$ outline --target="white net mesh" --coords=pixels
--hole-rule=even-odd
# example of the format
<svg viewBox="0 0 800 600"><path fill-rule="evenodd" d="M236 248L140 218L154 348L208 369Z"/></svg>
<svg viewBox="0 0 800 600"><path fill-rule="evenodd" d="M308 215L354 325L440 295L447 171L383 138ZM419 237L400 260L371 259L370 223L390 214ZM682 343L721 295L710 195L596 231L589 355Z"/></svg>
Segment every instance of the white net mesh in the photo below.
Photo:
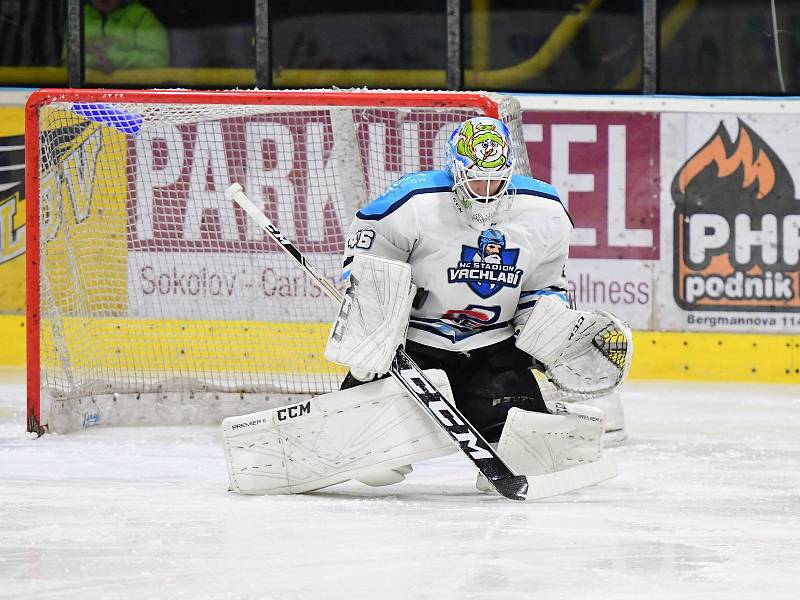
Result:
<svg viewBox="0 0 800 600"><path fill-rule="evenodd" d="M40 375L43 401L50 404L48 426L61 431L97 424L208 422L296 399L296 394L319 394L337 389L343 371L323 359L323 348L336 307L235 205L225 199L224 188L236 181L323 274L338 286L344 235L355 211L406 172L441 168L442 151L455 123L485 111L480 106L390 106L376 93L373 106L324 105L302 106L302 92L287 93L283 105L236 103L243 93L230 94L230 103L205 105L179 101L126 102L124 92L109 102L99 91L97 99L44 103L39 108L39 166L39 207ZM498 108L514 135L520 172L529 174L517 102L505 97Z"/></svg>

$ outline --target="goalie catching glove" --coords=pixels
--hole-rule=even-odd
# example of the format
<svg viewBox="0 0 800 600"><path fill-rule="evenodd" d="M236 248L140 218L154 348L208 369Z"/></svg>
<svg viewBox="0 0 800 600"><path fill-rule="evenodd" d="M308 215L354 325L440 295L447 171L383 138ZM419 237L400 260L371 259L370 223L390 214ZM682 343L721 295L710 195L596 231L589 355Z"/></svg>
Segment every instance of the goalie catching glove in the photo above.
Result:
<svg viewBox="0 0 800 600"><path fill-rule="evenodd" d="M363 380L370 379L370 374L383 374L388 372L397 349L405 340L411 307L417 287L411 283L411 267L405 263L366 254L356 254L353 259L349 282L325 349L325 356L329 361L348 366L356 378Z"/></svg>
<svg viewBox="0 0 800 600"><path fill-rule="evenodd" d="M547 376L561 389L580 393L599 394L609 392L621 384L629 370L633 351L633 340L629 326L608 312L600 311L579 311L571 309L558 300L550 296L544 296L537 301L533 309L524 315L527 319L521 319L516 324L516 345L545 366Z"/></svg>

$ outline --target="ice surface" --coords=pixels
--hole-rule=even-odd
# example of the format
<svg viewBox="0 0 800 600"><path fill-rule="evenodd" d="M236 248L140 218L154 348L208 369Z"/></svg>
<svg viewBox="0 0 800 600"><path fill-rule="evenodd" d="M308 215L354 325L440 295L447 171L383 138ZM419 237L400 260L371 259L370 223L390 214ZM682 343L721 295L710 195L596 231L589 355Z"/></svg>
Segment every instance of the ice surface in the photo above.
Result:
<svg viewBox="0 0 800 600"><path fill-rule="evenodd" d="M349 483L311 494L291 497L246 497L229 493L218 428L112 428L34 439L24 432L24 382L19 372L0 383L0 598L336 599L594 599L661 598L675 600L725 598L800 598L800 386L773 386L630 382L622 392L630 436L625 446L610 450L619 463L620 476L601 485L544 501L517 503L476 491L474 467L457 455L418 465L406 482L380 489Z"/></svg>

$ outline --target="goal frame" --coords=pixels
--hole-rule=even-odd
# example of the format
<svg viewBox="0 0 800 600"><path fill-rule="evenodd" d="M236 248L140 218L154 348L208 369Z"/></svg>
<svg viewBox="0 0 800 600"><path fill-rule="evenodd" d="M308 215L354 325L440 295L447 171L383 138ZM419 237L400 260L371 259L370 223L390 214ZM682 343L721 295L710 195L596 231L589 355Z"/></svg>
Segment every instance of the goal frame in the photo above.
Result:
<svg viewBox="0 0 800 600"><path fill-rule="evenodd" d="M42 435L46 430L43 420L41 401L41 382L40 257L40 165L39 110L45 104L55 102L85 102L174 104L178 103L212 105L232 104L243 105L345 106L387 108L475 108L490 117L501 118L499 95L485 92L346 90L250 90L228 91L89 89L71 89L46 88L35 91L29 98L25 107L26 169L26 258L27 430Z"/></svg>

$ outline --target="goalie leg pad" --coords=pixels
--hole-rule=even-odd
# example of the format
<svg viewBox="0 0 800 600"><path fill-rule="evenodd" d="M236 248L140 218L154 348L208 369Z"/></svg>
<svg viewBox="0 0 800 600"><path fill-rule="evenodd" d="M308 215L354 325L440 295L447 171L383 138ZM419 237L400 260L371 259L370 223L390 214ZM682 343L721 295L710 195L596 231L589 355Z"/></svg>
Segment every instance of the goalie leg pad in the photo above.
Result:
<svg viewBox="0 0 800 600"><path fill-rule="evenodd" d="M619 390L618 389L608 393L595 396L586 396L577 401L584 405L595 407L604 411L604 447L608 448L621 445L627 438L627 433L625 427L625 418ZM548 406L552 411L552 406L548 402Z"/></svg>
<svg viewBox="0 0 800 600"><path fill-rule="evenodd" d="M604 410L604 447L607 448L621 445L627 438L624 411L621 400L620 390L616 389L608 393L592 394L572 392L558 388L552 381L547 380L545 375L540 370L534 370L537 382L541 390L545 405L550 411L554 411L554 402L559 401L569 403L576 403L596 407Z"/></svg>
<svg viewBox="0 0 800 600"><path fill-rule="evenodd" d="M375 373L382 374L388 372L397 347L405 341L411 307L417 287L411 283L411 267L405 263L365 254L356 254L352 262L348 288L345 293L326 345L325 356L329 361L348 366L353 373Z"/></svg>
<svg viewBox="0 0 800 600"><path fill-rule="evenodd" d="M557 414L534 413L513 408L506 423L498 447L498 452L515 472L528 475L539 475L567 469L580 464L599 460L602 454L603 412L598 409L573 404L569 412L566 403L556 403Z"/></svg>
<svg viewBox="0 0 800 600"><path fill-rule="evenodd" d="M371 485L384 485L402 480L412 463L456 452L457 448L449 437L394 379L383 379L353 388L324 395L293 405L225 419L222 424L223 442L231 490L245 494L280 494L308 492L352 479L359 479ZM441 370L424 371L434 384L452 401L452 394L445 374Z"/></svg>
<svg viewBox="0 0 800 600"><path fill-rule="evenodd" d="M598 483L615 476L617 472L615 463L608 457L603 456L603 411L594 407L556 402L554 407L557 414L535 413L518 409L512 409L505 424L497 450L499 454L514 472L528 476L531 486L528 496L529 501L563 493ZM488 483L479 476L476 486L484 491L488 489Z"/></svg>

